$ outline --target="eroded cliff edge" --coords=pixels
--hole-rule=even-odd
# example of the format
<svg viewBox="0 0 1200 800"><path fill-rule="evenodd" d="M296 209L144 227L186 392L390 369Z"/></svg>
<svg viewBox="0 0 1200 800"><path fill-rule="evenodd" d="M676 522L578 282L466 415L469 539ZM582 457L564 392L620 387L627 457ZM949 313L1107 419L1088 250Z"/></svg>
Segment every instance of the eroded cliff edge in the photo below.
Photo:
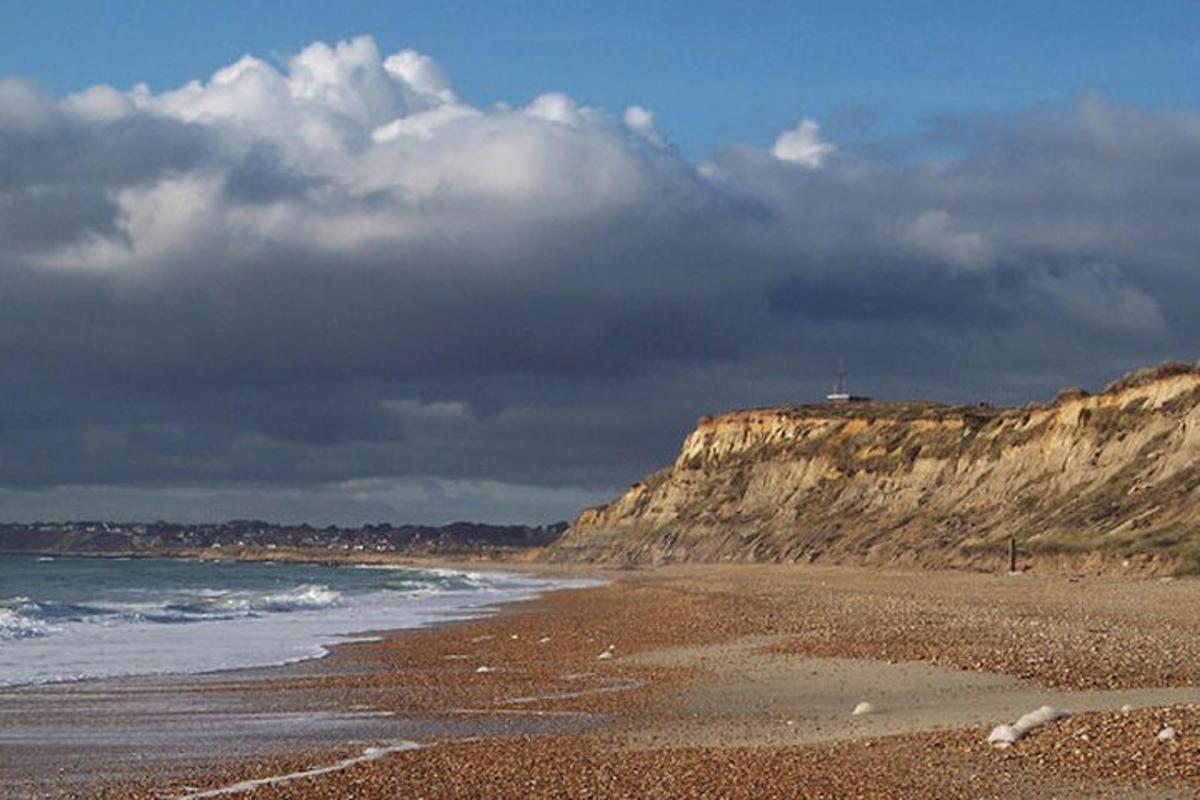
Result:
<svg viewBox="0 0 1200 800"><path fill-rule="evenodd" d="M608 505L585 510L549 553L552 559L621 562L702 561L826 561L848 563L998 567L1010 537L1015 537L1026 562L1086 564L1154 572L1194 571L1200 563L1200 366L1171 363L1129 375L1094 396L1067 390L1050 404L1015 408L904 403L803 406L738 411L701 419L672 465L645 478Z"/></svg>

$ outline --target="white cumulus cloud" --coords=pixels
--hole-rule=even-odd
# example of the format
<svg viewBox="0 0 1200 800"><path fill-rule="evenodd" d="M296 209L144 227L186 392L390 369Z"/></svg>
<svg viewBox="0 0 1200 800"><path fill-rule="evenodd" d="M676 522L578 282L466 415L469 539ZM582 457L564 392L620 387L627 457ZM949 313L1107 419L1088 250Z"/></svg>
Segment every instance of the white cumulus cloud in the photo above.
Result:
<svg viewBox="0 0 1200 800"><path fill-rule="evenodd" d="M653 112L639 105L633 105L626 108L623 116L623 120L627 128L631 131L657 146L661 146L665 143L663 138L655 126Z"/></svg>
<svg viewBox="0 0 1200 800"><path fill-rule="evenodd" d="M795 127L783 133L777 138L772 150L773 155L778 159L796 164L811 169L821 168L836 148L833 144L823 141L819 135L819 126L816 121L804 119Z"/></svg>
<svg viewBox="0 0 1200 800"><path fill-rule="evenodd" d="M628 140L625 127L650 141L661 142L648 111L635 106L620 120L557 91L539 95L523 108L476 108L460 101L446 73L429 57L410 49L384 56L370 36L332 44L314 43L287 60L283 69L250 54L216 71L210 78L156 94L141 85L126 93L100 85L56 103L22 81L0 83L0 95L9 99L0 123L42 130L62 115L96 129L133 115L182 124L206 137L213 151L200 171L163 174L160 186L109 187L106 193L119 212L109 230L96 231L34 259L35 263L83 272L164 269L210 234L216 247L254 252L286 242L342 252L458 236L469 239L499 234L492 222L510 232L522 226L638 207L658 168Z"/></svg>

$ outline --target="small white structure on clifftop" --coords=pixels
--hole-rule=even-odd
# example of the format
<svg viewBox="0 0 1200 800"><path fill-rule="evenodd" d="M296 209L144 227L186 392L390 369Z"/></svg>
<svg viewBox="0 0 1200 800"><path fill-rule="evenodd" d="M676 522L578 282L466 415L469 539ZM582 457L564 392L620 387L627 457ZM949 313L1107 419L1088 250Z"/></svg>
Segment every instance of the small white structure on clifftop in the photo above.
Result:
<svg viewBox="0 0 1200 800"><path fill-rule="evenodd" d="M848 393L846 387L846 372L844 362L839 364L839 369L836 380L834 391L826 396L827 402L840 404L840 403L863 402L868 402L871 398L864 396L858 396Z"/></svg>

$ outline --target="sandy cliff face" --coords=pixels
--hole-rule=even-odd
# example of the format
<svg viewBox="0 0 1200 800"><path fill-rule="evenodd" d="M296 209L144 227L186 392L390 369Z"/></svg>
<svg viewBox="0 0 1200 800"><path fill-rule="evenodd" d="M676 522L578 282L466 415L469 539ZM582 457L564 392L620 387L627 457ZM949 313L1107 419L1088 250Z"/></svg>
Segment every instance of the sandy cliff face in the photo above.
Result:
<svg viewBox="0 0 1200 800"><path fill-rule="evenodd" d="M704 560L836 561L866 563L997 566L1012 536L1024 554L1043 561L1089 557L1106 564L1163 571L1191 567L1200 555L1200 369L1183 365L1165 365L1121 379L1097 396L1069 391L1049 405L1012 409L914 404L858 404L739 411L702 419L671 466L644 479L607 506L585 510L551 552L553 558L616 561Z"/></svg>

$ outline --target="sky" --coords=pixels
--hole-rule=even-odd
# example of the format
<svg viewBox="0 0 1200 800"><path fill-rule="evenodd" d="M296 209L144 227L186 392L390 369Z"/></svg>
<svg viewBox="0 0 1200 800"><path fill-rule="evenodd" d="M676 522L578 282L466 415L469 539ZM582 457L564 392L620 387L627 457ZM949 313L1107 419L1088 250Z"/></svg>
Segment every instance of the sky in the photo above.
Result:
<svg viewBox="0 0 1200 800"><path fill-rule="evenodd" d="M881 397L1020 403L1045 400L1067 384L1096 389L1129 369L1170 358L1196 360L1200 186L1200 5L1192 3L290 3L0 3L0 224L0 519L265 519L330 523L565 520L669 461L698 416L732 408L813 401L825 395L843 358L853 391Z"/></svg>

